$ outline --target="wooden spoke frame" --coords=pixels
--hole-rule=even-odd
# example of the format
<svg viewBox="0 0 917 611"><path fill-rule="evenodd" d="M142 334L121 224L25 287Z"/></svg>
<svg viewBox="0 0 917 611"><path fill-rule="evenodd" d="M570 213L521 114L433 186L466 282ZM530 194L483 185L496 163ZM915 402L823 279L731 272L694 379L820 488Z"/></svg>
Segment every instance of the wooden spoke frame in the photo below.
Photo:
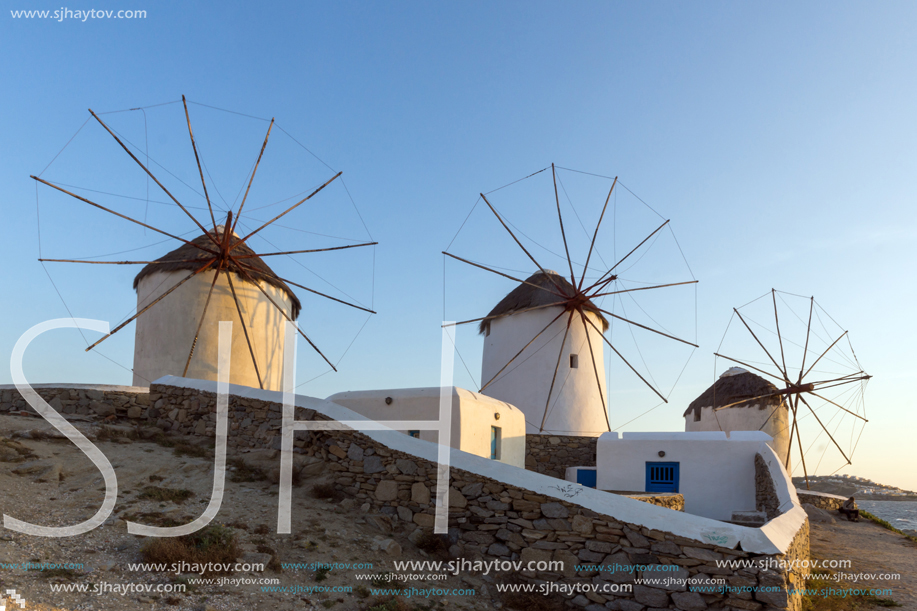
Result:
<svg viewBox="0 0 917 611"><path fill-rule="evenodd" d="M234 231L241 218L241 214L266 149L274 122L272 117L256 161L248 179L244 195L233 220L233 211L229 209L222 232L219 231L205 178L202 162L195 139L187 99L182 95L182 100L189 138L194 155L212 228L208 230L166 187L103 120L90 108L90 114L131 158L202 232L210 240L204 245L178 236L101 205L33 174L32 179L91 206L197 249L203 256L191 259L174 259L147 261L101 261L82 259L61 259L39 258L43 262L107 265L162 265L180 263L196 264L188 275L170 287L104 336L86 348L88 352L160 303L185 283L204 272L213 271L214 275L192 339L182 375L187 375L217 282L221 275L225 275L240 320L250 356L260 387L264 388L265 381L257 360L246 315L232 278L233 273L256 286L272 306L289 322L294 323L290 313L266 292L257 276L270 276L265 272L251 265L250 261L265 256L285 256L333 251L377 245L375 241L342 246L247 254L235 250L251 238L315 196L343 174L338 172L302 199L242 238L238 238ZM338 303L373 314L374 310L325 294L288 279L273 276L276 280ZM336 372L337 368L297 324L297 330L317 354Z"/></svg>
<svg viewBox="0 0 917 611"><path fill-rule="evenodd" d="M772 288L770 293L773 310L775 332L780 350L779 361L774 357L754 331L746 318L737 308L733 308L734 316L738 317L744 327L767 358L776 369L777 373L752 365L745 361L716 352L713 356L733 362L741 366L781 381L785 387L755 397L716 407L716 411L770 397L781 397L781 400L758 430L763 429L781 406L785 406L792 421L789 432L787 454L781 458L788 470L794 443L797 445L807 489L810 487L809 476L799 423L800 418L799 407L800 400L814 418L820 428L828 437L841 454L848 465L852 463L852 451L849 457L817 412L806 399L806 395L814 397L835 408L862 421L864 425L869 421L863 416L820 394L824 389L866 382L872 377L865 373L857 362L855 372L825 380L806 381L808 375L813 372L815 365L828 355L841 339L849 335L846 330L822 351L816 353L813 361L806 367L809 354L815 303L814 297L809 298L810 304L805 340L802 346L802 356L798 376L792 376L788 367L785 346L785 337L781 331L777 301L778 291Z"/></svg>
<svg viewBox="0 0 917 611"><path fill-rule="evenodd" d="M509 236L547 280L550 286L536 284L446 251L442 254L465 264L550 294L557 299L551 303L516 310L510 313L515 314L547 308L563 308L560 312L519 350L487 382L483 381L479 393L508 374L507 369L518 359L545 333L563 317L565 329L544 406L544 411L538 430L544 432L553 405L558 397L554 391L561 362L575 316L580 319L585 334L606 427L611 430L608 412L607 399L603 390L601 373L605 364L597 361L591 332L596 332L634 374L665 403L668 399L632 365L589 318L587 310L608 315L627 324L696 348L696 344L599 308L591 300L605 296L671 287L698 283L694 280L611 291L605 289L619 277L612 272L626 260L639 251L660 231L670 223L666 220L637 244L594 282L585 287L585 279L595 247L601 225L618 180L614 178L601 209L601 213L594 229L581 275L575 273L560 203L555 165L551 164L554 203L571 285L564 286L556 280L523 244L485 194L481 192L480 197ZM444 326L460 325L485 322L505 315L501 314L448 323Z"/></svg>

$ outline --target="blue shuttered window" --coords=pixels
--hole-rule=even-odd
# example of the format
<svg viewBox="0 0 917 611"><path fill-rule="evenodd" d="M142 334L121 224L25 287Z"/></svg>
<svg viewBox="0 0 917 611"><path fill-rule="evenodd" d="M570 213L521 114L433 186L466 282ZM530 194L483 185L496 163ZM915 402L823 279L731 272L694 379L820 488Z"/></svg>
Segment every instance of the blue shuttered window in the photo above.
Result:
<svg viewBox="0 0 917 611"><path fill-rule="evenodd" d="M679 492L679 463L675 462L646 462L646 481L645 492Z"/></svg>

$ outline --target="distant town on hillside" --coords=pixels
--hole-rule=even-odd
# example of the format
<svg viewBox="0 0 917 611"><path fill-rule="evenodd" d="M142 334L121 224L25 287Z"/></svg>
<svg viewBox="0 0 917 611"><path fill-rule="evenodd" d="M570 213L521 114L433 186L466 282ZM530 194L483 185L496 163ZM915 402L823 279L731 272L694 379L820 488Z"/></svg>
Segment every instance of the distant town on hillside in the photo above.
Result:
<svg viewBox="0 0 917 611"><path fill-rule="evenodd" d="M853 496L862 500L917 501L917 492L902 489L897 487L884 485L859 476L845 475L833 475L829 476L809 476L810 490L844 496ZM792 477L797 489L806 490L806 482L804 477Z"/></svg>

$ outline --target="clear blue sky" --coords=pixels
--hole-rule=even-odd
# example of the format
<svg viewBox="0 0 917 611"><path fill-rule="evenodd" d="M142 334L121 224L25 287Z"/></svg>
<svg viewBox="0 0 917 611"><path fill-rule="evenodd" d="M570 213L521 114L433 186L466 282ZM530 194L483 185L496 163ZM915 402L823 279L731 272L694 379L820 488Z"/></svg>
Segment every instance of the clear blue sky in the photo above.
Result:
<svg viewBox="0 0 917 611"><path fill-rule="evenodd" d="M327 265L343 290L378 310L341 363L341 373L325 375L300 390L320 397L346 389L437 385L444 250L481 191L488 191L551 164L616 176L671 223L697 279L697 350L670 398L672 402L627 425L626 430L681 429L684 406L713 382L713 356L733 308L773 288L814 296L850 334L861 363L874 376L866 395L870 421L849 472L917 490L912 432L917 426L914 401L914 282L917 49L914 3L529 3L297 3L239 6L141 2L128 8L147 10L146 19L14 20L9 11L60 7L7 3L1 22L0 125L4 282L0 355L8 355L21 332L44 320L68 315L39 262L34 175L42 170L86 119L86 109L115 110L188 99L276 121L343 175L376 241L375 292L367 289L366 259ZM43 192L43 246L46 256L84 256L114 252L121 241L149 245L157 240L122 228ZM145 183L96 125L88 125L46 175L62 182L145 196ZM232 197L258 149L266 123L193 106L216 181ZM130 270L47 267L74 315L118 322L134 305ZM26 371L34 382L131 383L127 370L99 356L83 354L78 336L36 341ZM330 173L276 133L263 175L280 198L311 187ZM197 175L181 131L180 104L147 110L150 154L191 181ZM456 275L459 289L447 296L447 316L480 315L513 286ZM339 358L365 319L322 309L317 331ZM657 403L613 373L611 423L621 424ZM303 227L320 221L359 240L365 235L341 189L328 194L341 216L311 212L298 218ZM144 142L142 117L137 112L107 115L134 142ZM475 379L480 375L480 339L465 331L458 345ZM131 329L102 352L121 365L130 367L133 335ZM594 223L601 202L581 200L585 226ZM323 372L304 355L301 380ZM99 2L74 8L119 9L128 6ZM473 381L458 367L455 382L471 388ZM669 355L663 350L645 356L666 366ZM163 255L162 245L140 252L149 257ZM184 231L181 219L160 218ZM487 224L477 208L472 222ZM463 252L480 255L471 241ZM283 165L298 154L302 165Z"/></svg>

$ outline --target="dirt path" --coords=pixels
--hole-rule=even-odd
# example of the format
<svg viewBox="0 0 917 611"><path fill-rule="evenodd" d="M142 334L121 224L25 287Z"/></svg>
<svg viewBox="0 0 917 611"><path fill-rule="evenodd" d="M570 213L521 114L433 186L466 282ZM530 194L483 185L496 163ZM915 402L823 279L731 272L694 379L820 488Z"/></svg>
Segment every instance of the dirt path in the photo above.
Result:
<svg viewBox="0 0 917 611"><path fill-rule="evenodd" d="M851 560L852 568L832 569L837 573L844 573L847 581L852 587L891 588L892 594L882 598L890 598L902 605L904 610L917 611L917 544L894 532L885 529L863 518L860 522L852 522L842 519L833 524L812 523L810 536L812 556L825 560ZM900 580L876 578L880 574L900 574ZM856 578L856 574L866 574L874 578Z"/></svg>

